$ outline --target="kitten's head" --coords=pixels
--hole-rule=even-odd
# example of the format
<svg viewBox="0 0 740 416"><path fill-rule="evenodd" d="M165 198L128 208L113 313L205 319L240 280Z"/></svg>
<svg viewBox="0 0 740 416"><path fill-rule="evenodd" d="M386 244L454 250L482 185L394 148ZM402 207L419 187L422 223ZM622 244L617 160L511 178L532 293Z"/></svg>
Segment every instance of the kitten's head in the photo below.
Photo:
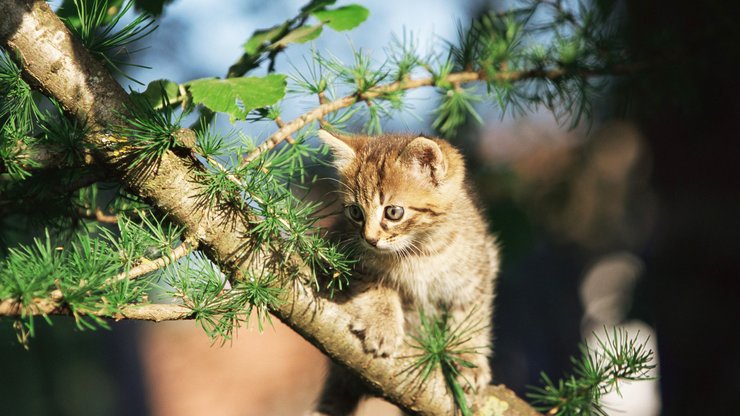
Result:
<svg viewBox="0 0 740 416"><path fill-rule="evenodd" d="M339 191L345 215L357 231L361 246L375 253L397 254L411 252L422 252L435 230L443 222L458 198L465 198L463 161L459 152L446 142L440 139L409 135L387 135L376 137L358 136L346 137L333 135L321 129L318 137L331 148L341 184Z"/></svg>

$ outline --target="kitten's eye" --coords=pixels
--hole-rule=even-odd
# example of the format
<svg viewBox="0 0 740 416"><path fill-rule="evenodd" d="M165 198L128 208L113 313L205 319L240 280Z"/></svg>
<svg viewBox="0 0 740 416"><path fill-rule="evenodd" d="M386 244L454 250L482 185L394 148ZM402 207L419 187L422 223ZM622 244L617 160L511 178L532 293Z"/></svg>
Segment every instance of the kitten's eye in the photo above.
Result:
<svg viewBox="0 0 740 416"><path fill-rule="evenodd" d="M359 206L354 204L352 205L348 205L345 209L345 211L349 217L353 220L357 222L362 222L364 218L363 212Z"/></svg>
<svg viewBox="0 0 740 416"><path fill-rule="evenodd" d="M390 220L396 221L401 219L403 217L404 213L404 208L399 206L387 206L385 209L385 217Z"/></svg>

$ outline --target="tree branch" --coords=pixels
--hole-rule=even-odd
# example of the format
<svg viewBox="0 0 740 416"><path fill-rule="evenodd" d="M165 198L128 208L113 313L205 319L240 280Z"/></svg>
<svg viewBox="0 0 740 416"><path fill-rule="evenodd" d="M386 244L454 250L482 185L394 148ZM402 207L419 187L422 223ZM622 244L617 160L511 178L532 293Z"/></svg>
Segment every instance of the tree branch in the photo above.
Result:
<svg viewBox="0 0 740 416"><path fill-rule="evenodd" d="M102 311L87 312L87 314L114 319L115 321L126 319L160 322L164 321L194 319L194 314L191 309L181 305L173 304L136 304L124 306L118 313L112 314L106 311ZM14 300L8 300L0 301L0 316L16 317L32 315L36 316L49 315L71 315L71 311L65 307L62 303L48 299L36 299L29 305L24 305Z"/></svg>
<svg viewBox="0 0 740 416"><path fill-rule="evenodd" d="M75 163L68 162L66 153L57 147L58 146L36 143L30 145L20 142L15 145L14 153L22 154L22 162L21 166L24 170L31 171L36 171L56 169L72 167L87 167L94 166L94 161L90 152L84 149L79 150L79 161ZM8 172L5 167L0 166L0 174Z"/></svg>
<svg viewBox="0 0 740 416"><path fill-rule="evenodd" d="M139 265L121 273L105 281L106 284L117 282L126 279L135 279L137 278L165 267L170 264L186 256L196 249L197 243L188 238L173 250L169 255L165 255L154 260L146 260Z"/></svg>
<svg viewBox="0 0 740 416"><path fill-rule="evenodd" d="M106 214L100 207L93 209L83 209L81 207L78 211L79 217L84 219L93 220L101 223L110 224L118 224L118 219L117 215Z"/></svg>
<svg viewBox="0 0 740 416"><path fill-rule="evenodd" d="M203 204L201 196L205 194L205 188L193 172L191 159L167 151L150 170L132 172L118 146L124 139L111 136L107 131L109 125L121 123L129 97L99 62L92 58L67 29L43 0L0 0L0 40L3 46L20 53L24 77L30 84L58 100L67 114L85 122L91 131L85 139L90 146L97 161L111 168L132 192L144 198L181 225L197 240L200 249L232 279L241 279L251 271L258 274L262 267L270 262L271 256L281 256L269 247L256 247L256 242L250 239L249 212L237 217L229 210ZM454 405L441 373L437 373L421 386L404 370L412 363L413 358L378 359L364 352L360 340L348 330L350 317L341 306L318 296L310 286L291 276L278 276L288 292L286 302L279 303L272 312L280 319L335 360L351 369L372 389L410 413L424 415L453 414ZM478 414L531 415L538 414L506 389L502 390L486 390L478 401L482 409ZM348 104L340 100L320 107L280 129L280 140L312 120ZM309 272L300 261L293 261L298 274L307 278ZM398 353L400 357L412 357L415 351L410 347L404 346ZM140 314L127 310L125 317L142 317L160 318L157 314L148 315ZM182 317L188 316L189 311L182 311Z"/></svg>
<svg viewBox="0 0 740 416"><path fill-rule="evenodd" d="M456 85L477 81L506 82L514 82L535 79L546 79L554 81L569 75L575 75L587 77L600 76L611 74L617 74L633 70L632 66L615 66L608 70L604 69L569 71L563 68L540 68L528 70L510 71L500 71L489 77L484 71L465 71L450 74L440 79L432 76L418 79L406 79L371 88L367 92L351 94L333 101L328 102L323 94L319 95L320 105L298 117L289 123L284 123L278 130L246 156L242 162L242 167L287 139L303 127L314 121L322 121L323 117L344 108L349 107L359 101L365 101L370 105L369 100L394 92L436 85L441 82Z"/></svg>

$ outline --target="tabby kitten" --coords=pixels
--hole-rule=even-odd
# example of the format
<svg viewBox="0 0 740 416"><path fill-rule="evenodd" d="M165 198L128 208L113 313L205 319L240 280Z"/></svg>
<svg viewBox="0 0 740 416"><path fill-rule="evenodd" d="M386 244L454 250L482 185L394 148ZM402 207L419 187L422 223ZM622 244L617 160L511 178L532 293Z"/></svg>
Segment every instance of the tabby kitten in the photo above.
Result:
<svg viewBox="0 0 740 416"><path fill-rule="evenodd" d="M468 318L480 328L463 347L476 348L480 353L463 357L476 365L474 369L462 368L463 376L477 389L489 383L492 376L487 358L490 354L493 284L499 265L497 249L486 223L467 185L464 162L458 150L442 139L402 135L338 137L320 129L319 138L331 148L339 175L341 200L347 220L340 229L343 239L353 242L358 252L358 261L345 301L353 318L349 329L359 337L365 350L379 357L392 357L408 332L414 333L420 324L419 310L428 316L447 312L453 329ZM352 412L364 393L357 381L338 366L333 365L314 415L346 415Z"/></svg>

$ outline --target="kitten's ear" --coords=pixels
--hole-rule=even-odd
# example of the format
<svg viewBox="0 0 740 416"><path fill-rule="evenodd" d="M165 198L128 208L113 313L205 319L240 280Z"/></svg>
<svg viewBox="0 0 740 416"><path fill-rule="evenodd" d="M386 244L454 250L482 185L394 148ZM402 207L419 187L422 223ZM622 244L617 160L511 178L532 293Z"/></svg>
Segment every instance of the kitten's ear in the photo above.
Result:
<svg viewBox="0 0 740 416"><path fill-rule="evenodd" d="M444 179L447 169L447 165L445 157L439 145L430 139L421 136L412 140L404 149L399 156L398 159L401 163L411 168L413 173L426 180L430 180L436 187L439 183L440 179Z"/></svg>
<svg viewBox="0 0 740 416"><path fill-rule="evenodd" d="M333 164L339 169L341 169L352 161L356 155L354 148L350 145L351 141L350 139L336 137L324 129L320 129L317 134L320 139L330 148L334 158Z"/></svg>

